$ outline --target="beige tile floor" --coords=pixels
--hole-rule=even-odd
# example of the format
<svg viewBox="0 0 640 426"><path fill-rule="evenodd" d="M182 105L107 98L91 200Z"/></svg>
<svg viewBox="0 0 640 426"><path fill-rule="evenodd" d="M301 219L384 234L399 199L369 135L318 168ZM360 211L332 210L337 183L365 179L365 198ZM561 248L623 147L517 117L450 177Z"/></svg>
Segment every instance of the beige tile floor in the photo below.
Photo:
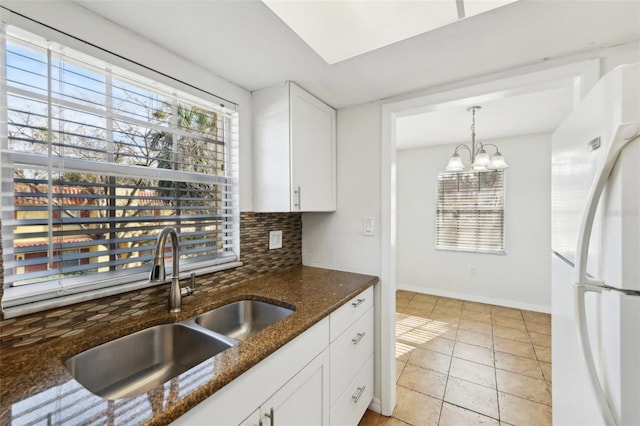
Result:
<svg viewBox="0 0 640 426"><path fill-rule="evenodd" d="M368 410L360 422L360 426L405 425L533 425L538 426L551 425L551 315L498 306L402 291L397 291L396 336L397 404L392 417L385 417Z"/></svg>

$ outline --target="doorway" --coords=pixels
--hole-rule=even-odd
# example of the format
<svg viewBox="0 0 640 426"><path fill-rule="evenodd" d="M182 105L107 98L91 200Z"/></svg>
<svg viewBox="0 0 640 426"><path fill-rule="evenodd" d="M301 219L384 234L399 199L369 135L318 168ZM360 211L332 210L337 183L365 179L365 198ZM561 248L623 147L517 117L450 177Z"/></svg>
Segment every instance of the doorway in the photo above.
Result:
<svg viewBox="0 0 640 426"><path fill-rule="evenodd" d="M381 389L381 411L383 415L392 415L396 400L395 339L396 292L398 289L398 216L397 203L398 189L397 185L398 169L398 130L401 120L422 114L427 114L456 109L464 109L469 106L527 95L547 90L569 87L574 97L574 102L578 102L599 79L599 60L595 59L574 63L553 66L549 64L511 71L433 90L412 97L392 100L382 105L381 128L381 266L382 298L391 302L382 304L381 315ZM448 158L442 158L443 168Z"/></svg>

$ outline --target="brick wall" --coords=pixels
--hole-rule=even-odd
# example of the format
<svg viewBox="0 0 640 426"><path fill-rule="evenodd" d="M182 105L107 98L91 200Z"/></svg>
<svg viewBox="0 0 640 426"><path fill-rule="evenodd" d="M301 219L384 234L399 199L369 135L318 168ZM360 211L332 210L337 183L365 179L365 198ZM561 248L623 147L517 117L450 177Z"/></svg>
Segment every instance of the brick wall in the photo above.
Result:
<svg viewBox="0 0 640 426"><path fill-rule="evenodd" d="M129 320L154 309L165 309L168 286L157 286L67 306L37 313L0 321L0 349L4 350L42 343L58 338L75 335L91 328L105 326L113 322ZM242 266L198 277L198 292L210 292L238 284L250 278L254 278L268 273L302 264L301 245L302 224L300 213L261 213L243 212L241 216L240 230ZM283 248L276 250L268 251L268 234L269 230L283 230ZM0 243L0 297L2 296L3 270Z"/></svg>

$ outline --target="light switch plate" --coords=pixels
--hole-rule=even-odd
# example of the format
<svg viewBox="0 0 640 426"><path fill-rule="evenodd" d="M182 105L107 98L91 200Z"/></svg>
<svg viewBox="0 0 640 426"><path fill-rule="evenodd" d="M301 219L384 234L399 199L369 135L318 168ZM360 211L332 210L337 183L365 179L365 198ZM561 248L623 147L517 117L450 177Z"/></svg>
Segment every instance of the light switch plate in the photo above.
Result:
<svg viewBox="0 0 640 426"><path fill-rule="evenodd" d="M280 230L278 231L270 231L269 234L269 250L274 249L278 249L282 248L282 231Z"/></svg>
<svg viewBox="0 0 640 426"><path fill-rule="evenodd" d="M374 218L370 217L364 217L363 220L363 235L366 236L374 236Z"/></svg>

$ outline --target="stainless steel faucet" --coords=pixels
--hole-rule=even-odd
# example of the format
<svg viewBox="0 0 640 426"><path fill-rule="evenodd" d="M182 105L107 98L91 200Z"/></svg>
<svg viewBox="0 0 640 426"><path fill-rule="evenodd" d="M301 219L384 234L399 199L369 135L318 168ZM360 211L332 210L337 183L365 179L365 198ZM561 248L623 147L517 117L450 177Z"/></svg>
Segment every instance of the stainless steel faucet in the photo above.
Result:
<svg viewBox="0 0 640 426"><path fill-rule="evenodd" d="M166 281L166 275L164 257L164 249L166 242L167 236L171 235L171 240L173 265L172 276L169 294L169 300L168 304L170 313L181 313L181 300L184 291L185 296L193 294L194 289L188 286L181 289L179 282L179 244L177 230L173 227L164 227L161 231L157 239L154 258L152 264L149 278L150 282L162 282ZM191 283L194 287L195 274L191 274Z"/></svg>

